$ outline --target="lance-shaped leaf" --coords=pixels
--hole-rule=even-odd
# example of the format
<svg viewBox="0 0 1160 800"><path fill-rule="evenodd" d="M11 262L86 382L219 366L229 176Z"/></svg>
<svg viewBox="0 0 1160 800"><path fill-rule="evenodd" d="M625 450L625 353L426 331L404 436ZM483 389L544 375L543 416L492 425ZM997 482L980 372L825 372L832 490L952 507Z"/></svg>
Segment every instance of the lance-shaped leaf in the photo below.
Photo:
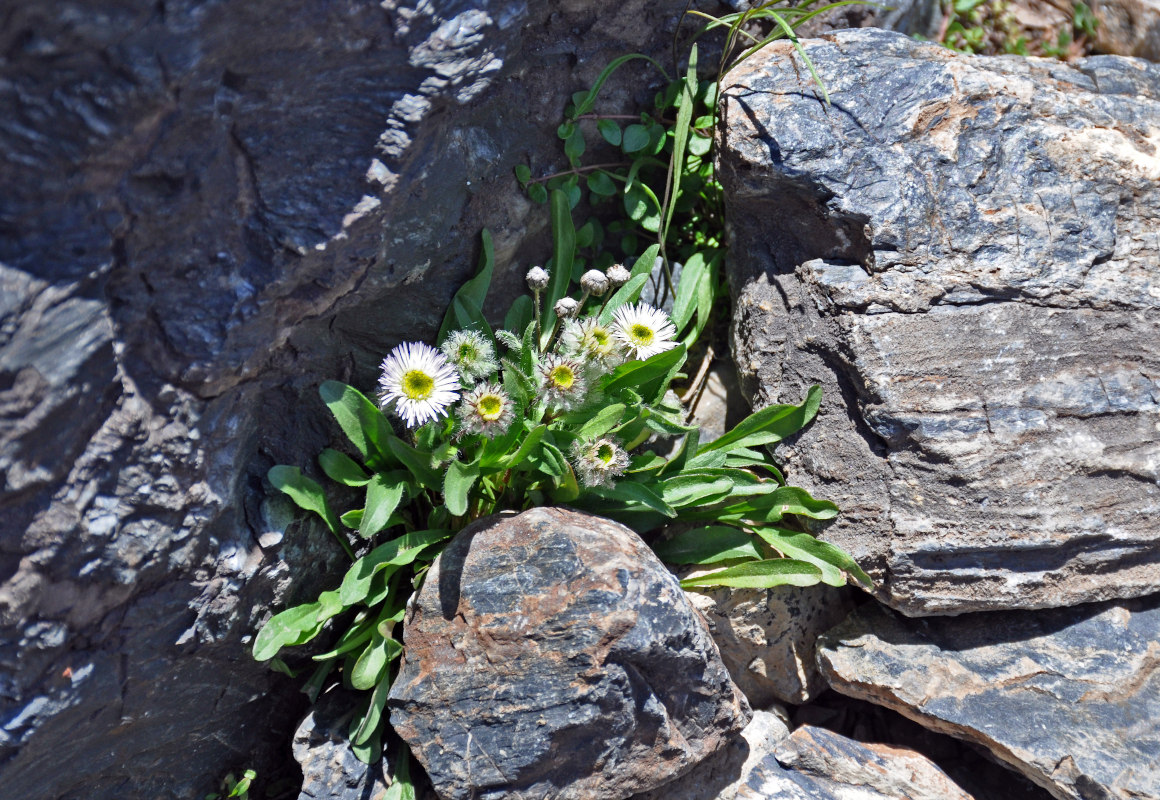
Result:
<svg viewBox="0 0 1160 800"><path fill-rule="evenodd" d="M701 586L723 586L760 589L783 585L806 586L816 585L821 579L822 574L818 567L809 563L792 559L769 559L771 560L753 561L709 573L688 578L680 582L681 588L693 588Z"/></svg>
<svg viewBox="0 0 1160 800"><path fill-rule="evenodd" d="M322 603L314 602L287 609L271 617L255 637L253 648L253 657L259 661L265 661L275 656L282 647L302 644L313 638L321 629L323 623L318 621L318 613L322 607Z"/></svg>
<svg viewBox="0 0 1160 800"><path fill-rule="evenodd" d="M345 577L339 590L342 601L348 607L363 601L371 590L372 581L376 573L411 563L428 545L441 541L451 536L451 531L443 529L434 529L408 533L381 545L352 564Z"/></svg>
<svg viewBox="0 0 1160 800"><path fill-rule="evenodd" d="M747 532L729 526L708 526L680 532L669 539L657 543L652 547L661 560L673 564L706 564L737 559L759 560L765 556L756 539Z"/></svg>
<svg viewBox="0 0 1160 800"><path fill-rule="evenodd" d="M404 494L405 484L400 481L392 480L382 473L376 473L371 479L367 488L365 509L359 523L358 533L364 538L369 538L387 528Z"/></svg>
<svg viewBox="0 0 1160 800"><path fill-rule="evenodd" d="M464 463L456 460L451 462L446 471L443 488L444 502L447 509L453 516L461 517L467 513L471 489L480 475L480 465L478 461Z"/></svg>
<svg viewBox="0 0 1160 800"><path fill-rule="evenodd" d="M727 433L713 442L701 448L701 453L720 449L749 448L779 441L799 431L814 418L820 405L822 389L816 385L810 388L804 401L799 406L785 405L770 406L753 413Z"/></svg>
<svg viewBox="0 0 1160 800"><path fill-rule="evenodd" d="M823 573L823 581L832 586L843 586L846 582L843 572L849 575L865 588L870 589L874 585L868 575L858 566L853 557L834 545L819 540L808 533L794 531L768 526L755 526L754 531L771 546L786 556L815 564Z"/></svg>
<svg viewBox="0 0 1160 800"><path fill-rule="evenodd" d="M338 381L326 381L319 387L319 394L345 434L362 457L367 466L374 470L384 469L397 464L386 448L386 441L393 436L390 426L379 408L356 389Z"/></svg>
<svg viewBox="0 0 1160 800"><path fill-rule="evenodd" d="M358 463L345 454L327 447L319 456L319 462L326 475L337 482L351 487L364 486L370 481L370 477Z"/></svg>

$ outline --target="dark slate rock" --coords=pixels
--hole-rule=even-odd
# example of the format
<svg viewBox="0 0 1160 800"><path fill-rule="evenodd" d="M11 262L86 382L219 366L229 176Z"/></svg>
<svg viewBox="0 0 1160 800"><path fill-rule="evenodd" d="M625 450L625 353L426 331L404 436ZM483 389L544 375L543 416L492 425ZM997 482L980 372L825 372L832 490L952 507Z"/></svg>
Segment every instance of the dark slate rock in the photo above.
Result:
<svg viewBox="0 0 1160 800"><path fill-rule="evenodd" d="M885 705L932 729L978 744L1061 799L1160 797L1160 773L1155 769L1160 753L1160 596L1047 611L974 614L952 619L909 620L875 604L864 606L819 641L819 663L831 685L844 694Z"/></svg>
<svg viewBox="0 0 1160 800"><path fill-rule="evenodd" d="M617 523L563 509L532 509L519 515L488 518L460 532L438 559L412 603L404 628L405 655L388 702L393 727L408 742L442 798L592 800L625 798L676 778L731 739L749 721L749 706L730 679L702 619L686 600L677 581L635 533Z"/></svg>
<svg viewBox="0 0 1160 800"><path fill-rule="evenodd" d="M838 503L844 513L825 535L856 556L876 579L878 599L911 615L1062 606L1160 591L1160 542L1153 522L1160 509L1160 240L1154 235L1160 214L1160 67L1132 59L1092 58L1069 65L1042 59L969 57L880 30L837 32L805 44L834 102L826 107L791 46L774 45L730 74L721 170L730 212L735 358L743 384L758 405L799 400L811 384L822 383L826 395L816 424L783 453L794 481Z"/></svg>
<svg viewBox="0 0 1160 800"><path fill-rule="evenodd" d="M375 365L396 342L431 336L455 287L476 268L479 228L491 229L497 248L496 309L511 297L530 261L544 258L548 213L522 199L511 172L517 162L546 174L563 164L555 129L565 100L623 51L665 52L683 2L528 3L522 0L362 1L30 0L5 4L0 27L0 513L0 797L201 798L229 771L256 766L264 781L289 759L289 739L304 709L295 684L251 661L247 639L272 608L311 596L343 562L341 552L262 481L272 463L308 464L334 435L315 390L328 377L373 387ZM628 67L608 97L626 99L625 85L653 94Z"/></svg>

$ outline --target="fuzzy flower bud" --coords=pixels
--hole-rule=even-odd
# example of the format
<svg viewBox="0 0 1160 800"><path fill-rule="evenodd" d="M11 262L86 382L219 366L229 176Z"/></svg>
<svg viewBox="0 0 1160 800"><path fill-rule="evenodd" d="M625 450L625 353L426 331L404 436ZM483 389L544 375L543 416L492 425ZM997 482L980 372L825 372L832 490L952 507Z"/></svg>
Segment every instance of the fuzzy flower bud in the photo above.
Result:
<svg viewBox="0 0 1160 800"><path fill-rule="evenodd" d="M559 318L564 319L569 319L573 317L577 314L579 306L578 302L574 299L569 297L564 297L556 302L554 309Z"/></svg>
<svg viewBox="0 0 1160 800"><path fill-rule="evenodd" d="M610 279L603 273L598 270L589 270L582 275L580 283L582 290L589 293L594 296L599 297L603 296L607 291L610 285Z"/></svg>
<svg viewBox="0 0 1160 800"><path fill-rule="evenodd" d="M618 288L626 283L631 279L631 275L630 271L620 264L615 264L607 269L606 274L612 288Z"/></svg>
<svg viewBox="0 0 1160 800"><path fill-rule="evenodd" d="M526 280L530 289L537 292L546 288L549 282L549 273L541 267L537 266L529 270L526 274Z"/></svg>

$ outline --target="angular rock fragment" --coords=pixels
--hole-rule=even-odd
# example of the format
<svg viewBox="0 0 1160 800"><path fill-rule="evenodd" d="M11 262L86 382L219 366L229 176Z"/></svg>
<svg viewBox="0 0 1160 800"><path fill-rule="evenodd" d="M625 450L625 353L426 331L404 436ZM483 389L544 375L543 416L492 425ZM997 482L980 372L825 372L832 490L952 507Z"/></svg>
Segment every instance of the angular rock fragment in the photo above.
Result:
<svg viewBox="0 0 1160 800"><path fill-rule="evenodd" d="M816 668L814 646L818 636L841 621L854 608L848 590L821 585L810 587L778 587L771 589L707 588L687 592L690 601L704 616L734 681L754 707L765 707L775 701L798 704L806 702L826 686Z"/></svg>
<svg viewBox="0 0 1160 800"><path fill-rule="evenodd" d="M825 535L849 551L876 577L878 599L911 615L1070 605L1160 591L1160 542L1153 523L1160 510L1160 213L1160 67L1131 59L1097 57L1066 64L1043 59L973 58L877 30L842 31L804 44L834 104L827 106L792 46L775 44L730 73L720 170L730 208L735 357L743 385L758 404L797 401L814 382L826 388L822 409L801 450L782 448L794 481L838 503L844 513Z"/></svg>
<svg viewBox="0 0 1160 800"><path fill-rule="evenodd" d="M295 731L292 748L294 757L302 770L303 780L298 800L365 800L384 797L389 785L384 779L382 762L370 765L360 762L354 755L347 736L351 719L359 701L359 697L340 691L336 696L322 697Z"/></svg>
<svg viewBox="0 0 1160 800"><path fill-rule="evenodd" d="M702 619L684 597L676 579L632 531L616 523L564 509L532 509L519 515L489 518L461 532L433 565L406 620L404 660L390 694L391 724L411 746L442 798L591 800L624 798L676 778L732 738L749 721L749 706L729 677Z"/></svg>
<svg viewBox="0 0 1160 800"><path fill-rule="evenodd" d="M1155 597L1036 612L997 612L946 619L909 620L877 605L866 605L819 641L819 663L830 685L844 694L884 705L932 729L978 744L1063 800L1117 799L1160 797L1160 622L1160 597Z"/></svg>
<svg viewBox="0 0 1160 800"><path fill-rule="evenodd" d="M1089 4L1096 18L1095 45L1099 52L1114 55L1140 57L1154 62L1160 60L1160 0L1092 0Z"/></svg>
<svg viewBox="0 0 1160 800"><path fill-rule="evenodd" d="M739 740L703 762L678 783L636 796L633 800L853 800L972 800L972 796L956 785L938 766L922 755L905 747L862 743L821 728L805 725L791 733L777 714L758 710Z"/></svg>

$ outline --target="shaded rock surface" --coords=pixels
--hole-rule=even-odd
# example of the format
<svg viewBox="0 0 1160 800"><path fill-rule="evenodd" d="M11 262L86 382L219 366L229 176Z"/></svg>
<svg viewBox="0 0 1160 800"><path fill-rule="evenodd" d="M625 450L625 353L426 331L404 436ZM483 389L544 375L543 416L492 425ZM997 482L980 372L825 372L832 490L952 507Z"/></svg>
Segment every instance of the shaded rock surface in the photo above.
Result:
<svg viewBox="0 0 1160 800"><path fill-rule="evenodd" d="M834 102L827 108L791 46L774 45L730 74L720 166L731 218L730 276L736 300L733 336L738 371L757 404L798 401L813 382L826 388L821 414L797 447L782 448L794 481L839 504L844 513L826 533L874 575L879 599L911 615L1057 606L1146 594L1160 589L1160 482L1160 241L1155 232L1160 213L1160 67L1137 60L1095 56L1070 65L1039 59L969 57L882 31L866 29L834 33L805 44Z"/></svg>
<svg viewBox="0 0 1160 800"><path fill-rule="evenodd" d="M1160 748L1160 596L1039 612L997 612L946 619L909 620L877 605L866 605L819 641L819 662L830 685L844 694L882 704L933 729L980 745L1061 799L1160 797L1160 775L1155 768Z"/></svg>
<svg viewBox="0 0 1160 800"><path fill-rule="evenodd" d="M227 2L88 0L7 3L0 28L0 484L0 797L202 797L226 770L255 766L265 778L286 757L288 739L303 709L293 683L252 662L245 639L273 606L306 598L342 556L323 531L291 521L303 515L269 494L261 478L273 463L308 464L333 435L315 389L327 377L372 386L374 367L393 344L432 335L454 288L475 269L480 227L491 229L499 265L494 296L511 296L532 258L543 260L547 211L524 201L510 173L517 162L545 174L564 162L554 133L565 100L623 51L663 52L683 4L648 1L532 4L516 0L375 3L321 0ZM653 96L646 67L630 64L608 88L613 103L631 86Z"/></svg>
<svg viewBox="0 0 1160 800"><path fill-rule="evenodd" d="M750 713L743 695L734 686L701 617L686 600L677 580L635 533L616 523L565 509L533 509L518 515L485 519L459 533L431 568L408 613L404 628L405 655L388 700L392 727L408 742L444 800L467 798L542 798L586 800L624 798L678 777L727 741L748 722Z"/></svg>
<svg viewBox="0 0 1160 800"><path fill-rule="evenodd" d="M908 748L881 744L864 744L828 730L807 725L790 732L784 720L774 713L758 710L740 738L698 766L681 781L651 792L637 795L632 800L767 800L774 797L795 800L972 800L972 796L957 786L941 769L923 755Z"/></svg>
<svg viewBox="0 0 1160 800"><path fill-rule="evenodd" d="M383 774L383 762L371 765L358 761L350 748L348 734L351 718L361 698L346 692L335 692L319 699L295 731L292 748L294 757L302 769L303 778L299 800L382 800L390 786Z"/></svg>
<svg viewBox="0 0 1160 800"><path fill-rule="evenodd" d="M690 601L704 616L734 681L754 707L765 707L776 701L798 704L808 701L827 686L815 667L815 644L817 637L846 617L854 606L848 590L819 584L812 587L778 587L764 590L717 587L686 592ZM698 570L680 574L685 578Z"/></svg>

